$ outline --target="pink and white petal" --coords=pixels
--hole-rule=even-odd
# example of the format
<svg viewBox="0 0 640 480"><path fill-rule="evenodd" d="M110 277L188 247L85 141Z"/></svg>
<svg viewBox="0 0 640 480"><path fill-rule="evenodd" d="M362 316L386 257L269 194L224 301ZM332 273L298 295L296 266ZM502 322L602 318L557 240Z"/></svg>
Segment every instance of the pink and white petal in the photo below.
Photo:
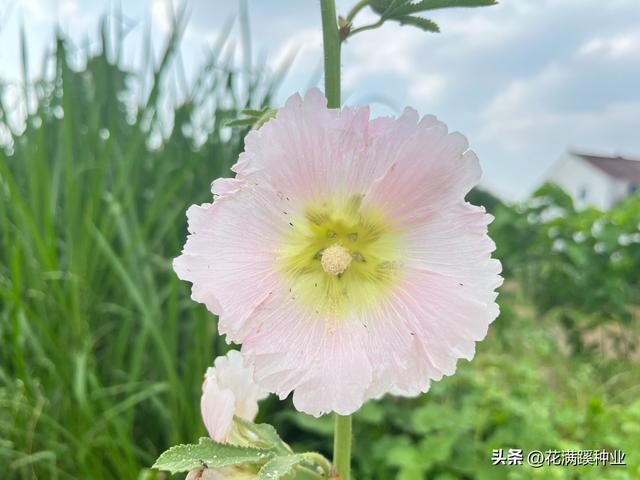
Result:
<svg viewBox="0 0 640 480"><path fill-rule="evenodd" d="M317 355L315 365L317 375L298 386L294 392L293 399L294 406L299 410L307 412L313 415L320 415L333 411L342 415L350 415L360 408L366 399L366 390L372 379L372 365L365 349L365 338L366 332L360 322L347 322L337 326L335 331L325 331L321 354Z"/></svg>
<svg viewBox="0 0 640 480"><path fill-rule="evenodd" d="M255 378L258 384L275 393L282 399L294 391L293 402L298 410L317 416L333 411L343 414L351 414L361 406L372 377L372 367L366 351L366 328L362 323L342 320L335 324L324 316L304 309L284 293L276 294L256 312L256 327L246 338L242 346L242 352L255 366Z"/></svg>
<svg viewBox="0 0 640 480"><path fill-rule="evenodd" d="M259 411L258 400L265 397L264 391L257 385L252 385L245 391L245 395L236 399L236 410L235 414L239 417L249 421L253 421Z"/></svg>
<svg viewBox="0 0 640 480"><path fill-rule="evenodd" d="M174 269L180 278L193 283L192 298L207 305L209 310L220 316L219 329L231 341L241 340L245 332L249 330L252 322L251 314L256 307L266 300L278 284L279 280L275 264L278 255L276 251L284 230L289 227L288 218L284 211L286 201L269 189L248 182L235 193L219 197L213 205L192 206L188 211L190 235L184 247L182 255L174 260Z"/></svg>
<svg viewBox="0 0 640 480"><path fill-rule="evenodd" d="M258 400L264 398L268 393L259 387L255 382L253 378L253 366L245 364L245 360L240 351L235 350L231 350L224 356L216 358L215 365L216 377L219 385L231 391L234 395L236 400L235 409L235 415L250 421L253 421L258 412Z"/></svg>
<svg viewBox="0 0 640 480"><path fill-rule="evenodd" d="M250 365L245 367L245 359L239 350L230 350L223 356L219 356L214 361L215 374L217 382L225 388L230 390L236 394L246 391L253 382L252 372L253 368Z"/></svg>
<svg viewBox="0 0 640 480"><path fill-rule="evenodd" d="M368 315L367 328L370 334L368 346L369 355L374 366L372 383L367 392L367 398L376 398L388 392L405 396L411 396L428 391L431 380L439 380L444 375L453 375L458 358L472 359L475 352L475 342L484 338L489 324L496 318L499 312L494 293L467 286L461 286L456 280L437 273L408 268L392 295L382 304L375 315Z"/></svg>
<svg viewBox="0 0 640 480"><path fill-rule="evenodd" d="M456 132L449 134L445 125L432 116L421 119L415 132L410 138L400 142L392 140L387 141L387 145L396 145L395 156L390 152L385 153L393 156L393 160L387 170L372 185L365 198L368 204L385 210L390 217L396 219L400 225L411 227L422 222L439 209L461 200L479 180L481 171L478 160L474 153L468 150L468 142L464 136Z"/></svg>
<svg viewBox="0 0 640 480"><path fill-rule="evenodd" d="M377 159L370 158L369 151L373 142L391 127L393 121L388 118L370 122L368 107L346 107L341 110L326 108L326 100L319 90L311 89L303 99L298 95L292 96L274 118L257 130L249 134L245 140L245 151L233 169L243 178L263 178L296 201L305 202L336 193L363 193L375 178L385 170L386 164L378 165L379 161L386 162L386 158L381 156Z"/></svg>
<svg viewBox="0 0 640 480"><path fill-rule="evenodd" d="M235 193L239 191L243 184L242 180L235 178L218 178L211 183L211 191L214 197L231 194Z"/></svg>
<svg viewBox="0 0 640 480"><path fill-rule="evenodd" d="M486 335L489 325L498 315L499 309L495 301L495 294L467 285L461 285L457 280L441 274L415 269L406 269L404 277L396 291L393 299L398 310L404 309L403 319L405 324L415 336L416 342L415 347L420 347L421 351L417 349L413 358L419 358L422 354L426 364L430 364L439 372L436 376L430 375L432 379L438 379L442 375L452 375L458 358L472 359L475 353L475 342L482 340ZM398 385L402 390L413 390L405 385Z"/></svg>
<svg viewBox="0 0 640 480"><path fill-rule="evenodd" d="M490 298L495 298L494 290L502 284L500 261L491 258L491 254L495 249L495 244L487 234L488 224L494 219L481 207L477 207L467 203L461 202L455 205L435 212L416 227L405 233L406 251L406 262L409 267L422 269L441 274L473 289L477 292L483 292Z"/></svg>
<svg viewBox="0 0 640 480"><path fill-rule="evenodd" d="M229 389L220 388L214 378L207 378L203 387L203 392L201 398L201 412L204 424L211 438L219 442L225 442L228 434L231 427L235 410L235 396ZM207 376L215 374L209 372L213 369L209 369Z"/></svg>
<svg viewBox="0 0 640 480"><path fill-rule="evenodd" d="M400 391L398 384L405 384L400 379L406 375L411 375L414 383L416 383L414 344L415 340L414 336L403 320L404 311L391 301L383 301L379 307L367 315L365 321L368 334L367 341L367 347L373 368L372 382L367 391L366 398L378 398L389 392ZM421 357L418 365L421 369L418 377L426 381L437 372L427 359ZM416 382L421 385L421 381Z"/></svg>

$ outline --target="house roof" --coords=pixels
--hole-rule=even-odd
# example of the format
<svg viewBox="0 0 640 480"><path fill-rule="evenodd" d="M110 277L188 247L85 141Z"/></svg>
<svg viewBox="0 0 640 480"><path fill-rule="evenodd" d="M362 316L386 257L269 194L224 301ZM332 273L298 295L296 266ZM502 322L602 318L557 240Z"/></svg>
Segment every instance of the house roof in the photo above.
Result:
<svg viewBox="0 0 640 480"><path fill-rule="evenodd" d="M574 155L584 160L593 166L612 177L629 181L640 184L640 161L624 158L619 156L615 157L603 156L579 153L573 152Z"/></svg>

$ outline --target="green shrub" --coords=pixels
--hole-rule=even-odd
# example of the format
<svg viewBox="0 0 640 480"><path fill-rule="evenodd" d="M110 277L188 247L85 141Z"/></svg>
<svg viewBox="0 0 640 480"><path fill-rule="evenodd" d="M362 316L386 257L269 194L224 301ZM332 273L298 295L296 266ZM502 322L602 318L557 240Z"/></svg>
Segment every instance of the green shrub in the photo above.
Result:
<svg viewBox="0 0 640 480"><path fill-rule="evenodd" d="M576 210L570 197L557 186L549 184L542 187L526 202L514 206L502 205L495 211L496 219L489 231L497 243L496 255L502 260L507 279L517 282L522 295L534 305L538 314L554 318L565 326L572 347L576 353L593 346L584 336L597 327L614 325L626 327L614 329L620 334L614 340L618 349L625 351L634 349L636 340L625 333L640 311L640 232L640 195L632 196L605 213L594 209Z"/></svg>

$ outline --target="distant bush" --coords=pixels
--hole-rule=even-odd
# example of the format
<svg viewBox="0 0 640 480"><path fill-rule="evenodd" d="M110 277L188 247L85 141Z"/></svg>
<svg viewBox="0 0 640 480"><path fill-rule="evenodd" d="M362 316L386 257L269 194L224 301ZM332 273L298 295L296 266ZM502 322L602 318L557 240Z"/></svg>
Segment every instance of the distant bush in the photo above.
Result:
<svg viewBox="0 0 640 480"><path fill-rule="evenodd" d="M497 245L497 256L502 260L506 277L517 281L521 291L532 303L539 314L552 314L562 322L570 333L573 347L578 351L584 346L581 340L585 331L596 326L619 322L626 326L639 317L640 307L640 207L640 195L631 196L606 213L593 208L576 210L570 197L555 185L547 184L534 193L526 202L512 206L502 205L495 212L496 219L489 229ZM618 340L624 344L625 339L623 334Z"/></svg>
<svg viewBox="0 0 640 480"><path fill-rule="evenodd" d="M499 198L487 191L477 187L471 190L467 195L465 199L472 204L480 206L484 206L488 213L493 213L503 202Z"/></svg>

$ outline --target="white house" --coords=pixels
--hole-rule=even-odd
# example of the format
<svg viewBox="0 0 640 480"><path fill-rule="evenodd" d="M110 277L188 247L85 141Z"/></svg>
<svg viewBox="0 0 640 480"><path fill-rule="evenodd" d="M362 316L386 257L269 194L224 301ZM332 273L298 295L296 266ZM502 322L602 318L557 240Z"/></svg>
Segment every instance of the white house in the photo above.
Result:
<svg viewBox="0 0 640 480"><path fill-rule="evenodd" d="M556 164L551 171L548 180L559 185L572 197L577 208L583 208L587 206L594 206L604 210L608 210L619 201L637 191L640 186L640 161L619 157L611 157L573 152L567 152Z"/></svg>

